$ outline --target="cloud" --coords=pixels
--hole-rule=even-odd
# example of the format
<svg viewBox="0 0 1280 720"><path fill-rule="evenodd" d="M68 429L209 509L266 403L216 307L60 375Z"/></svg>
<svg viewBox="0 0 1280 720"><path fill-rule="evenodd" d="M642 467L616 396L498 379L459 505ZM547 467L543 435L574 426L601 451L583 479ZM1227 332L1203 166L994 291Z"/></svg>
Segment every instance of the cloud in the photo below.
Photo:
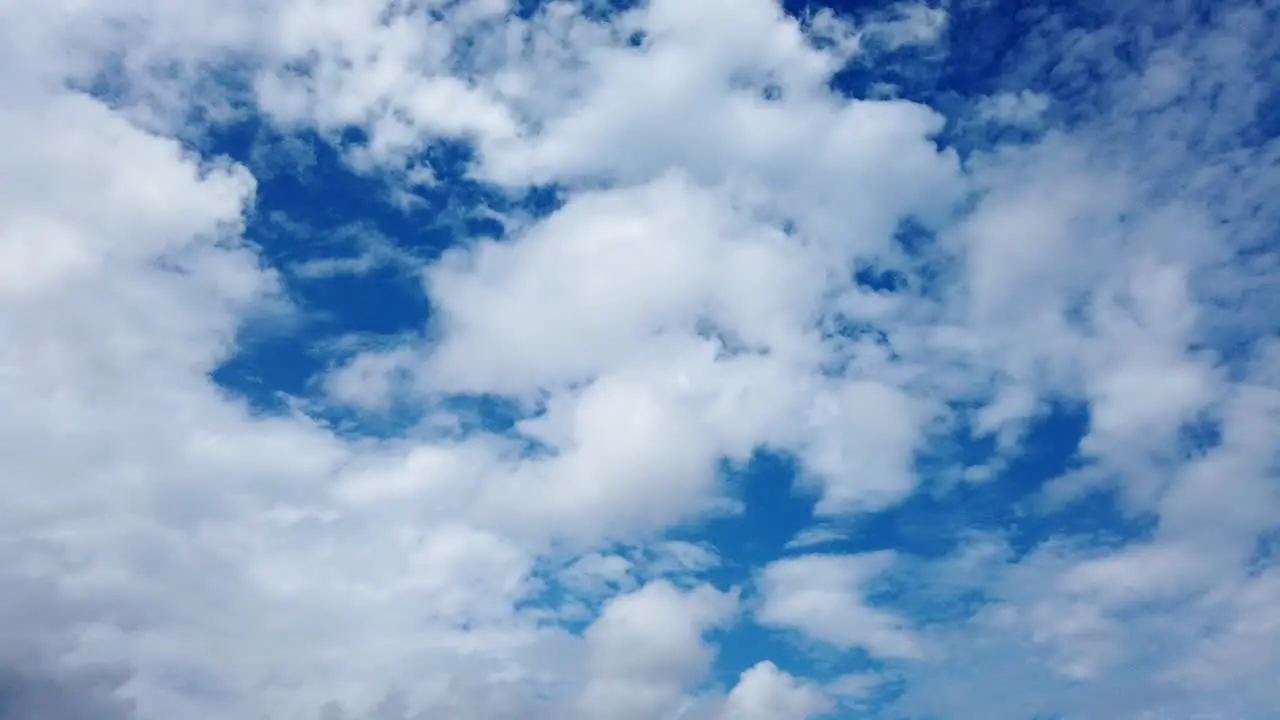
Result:
<svg viewBox="0 0 1280 720"><path fill-rule="evenodd" d="M728 621L736 610L737 598L704 585L684 594L668 583L657 581L633 593L615 598L606 605L599 617L584 633L590 670L577 705L579 715L588 719L609 714L621 718L636 719L666 716L676 712L684 702L684 688L695 682L709 669L713 651L702 637L704 632Z"/></svg>
<svg viewBox="0 0 1280 720"><path fill-rule="evenodd" d="M829 543L846 539L846 534L834 528L815 526L803 530L787 542L787 549L796 550Z"/></svg>
<svg viewBox="0 0 1280 720"><path fill-rule="evenodd" d="M1044 113L1049 109L1049 100L1048 96L1025 89L1017 93L1007 92L986 97L979 100L976 109L978 118L984 121L1018 127L1034 128L1038 126Z"/></svg>
<svg viewBox="0 0 1280 720"><path fill-rule="evenodd" d="M11 3L0 15L0 235L0 626L0 718L666 718L798 720L835 712L973 718L1265 717L1275 705L1277 577L1266 540L1276 532L1280 359L1275 340L1275 158L1275 3L1230 2L1203 13L1112 2L1085 19L1063 9L1028 12L993 76L967 86L922 88L901 67L963 55L973 19L1001 20L975 5L892 5L852 18L824 9L796 19L771 0L651 1L626 9L563 1L516 13L504 2L163 2ZM461 238L438 258L409 250L395 233L365 237L356 256L337 258L305 236L282 255L259 235L258 184L308 168L220 145L244 123L270 133L312 132L391 199L440 187L427 151L447 142L466 149L457 202L499 205L504 232ZM301 284L335 305L363 300L333 287L385 265L422 282L419 328L361 347L279 410L263 411L219 375L261 321L285 309ZM1067 467L1028 469L1044 453L1037 429L1068 403L1087 417ZM759 484L730 474L765 453L795 461L794 515ZM928 525L942 549L913 546L902 530L930 502L973 520L961 533ZM858 72L897 86L896 99L851 98L840 83ZM975 118L1037 131L995 145ZM374 431L375 415L405 406L414 419ZM944 482L975 466L993 469L982 485ZM422 207L383 207L411 226ZM289 340L308 350L338 341L310 335ZM822 541L829 553L778 557ZM763 626L805 641L774 645Z"/></svg>
<svg viewBox="0 0 1280 720"><path fill-rule="evenodd" d="M119 679L108 672L95 673L84 671L73 677L42 677L29 671L6 673L0 677L0 697L5 698L0 704L0 716L6 720L35 720L39 718L56 718L70 720L93 718L134 718L130 704L114 696Z"/></svg>
<svg viewBox="0 0 1280 720"><path fill-rule="evenodd" d="M892 554L883 552L856 556L810 555L776 561L763 569L760 578L762 604L757 613L758 620L766 625L796 630L815 641L830 643L844 649L860 648L877 657L911 659L922 657L925 650L902 619L872 606L864 596L868 584L893 561Z"/></svg>
<svg viewBox="0 0 1280 720"><path fill-rule="evenodd" d="M806 720L830 709L831 704L821 691L811 685L804 684L780 670L770 662L765 661L745 671L726 699L723 716L727 720Z"/></svg>
<svg viewBox="0 0 1280 720"><path fill-rule="evenodd" d="M421 264L414 255L401 249L379 232L357 226L342 229L336 233L337 239L350 239L357 246L358 254L346 257L314 258L297 263L290 269L293 274L305 279L320 279L343 275L361 275L387 266L401 271L415 269Z"/></svg>

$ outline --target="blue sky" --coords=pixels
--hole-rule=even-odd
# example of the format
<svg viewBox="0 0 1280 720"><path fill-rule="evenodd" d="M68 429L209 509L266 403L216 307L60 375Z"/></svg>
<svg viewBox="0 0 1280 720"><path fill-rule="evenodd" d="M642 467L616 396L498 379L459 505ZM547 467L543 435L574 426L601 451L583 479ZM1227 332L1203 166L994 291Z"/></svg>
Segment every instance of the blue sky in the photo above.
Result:
<svg viewBox="0 0 1280 720"><path fill-rule="evenodd" d="M1267 720L1279 705L1280 639L1280 343L1277 339L1280 6L1271 0L1207 3L801 3L754 0L508 2L504 0L95 0L0 7L0 209L0 628L0 719L555 720Z"/></svg>

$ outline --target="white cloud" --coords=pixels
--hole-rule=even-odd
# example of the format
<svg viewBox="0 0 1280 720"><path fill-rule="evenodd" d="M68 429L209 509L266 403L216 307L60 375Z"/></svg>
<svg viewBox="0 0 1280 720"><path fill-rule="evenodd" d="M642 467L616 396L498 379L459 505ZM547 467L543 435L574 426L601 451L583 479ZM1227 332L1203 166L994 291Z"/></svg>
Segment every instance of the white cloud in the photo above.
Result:
<svg viewBox="0 0 1280 720"><path fill-rule="evenodd" d="M874 19L866 29L867 34L883 41L891 48L915 45L926 45L937 42L947 29L949 17L945 7L934 7L921 3L902 2L892 7L889 11Z"/></svg>
<svg viewBox="0 0 1280 720"><path fill-rule="evenodd" d="M321 279L341 275L361 275L376 269L389 268L403 272L413 272L423 263L412 254L398 247L395 242L375 230L357 225L341 228L334 233L334 240L351 242L358 250L358 254L342 257L313 258L293 264L289 270L297 276L307 279ZM308 232L304 225L303 232Z"/></svg>
<svg viewBox="0 0 1280 720"><path fill-rule="evenodd" d="M324 377L324 389L331 400L348 406L366 411L384 409L393 401L397 386L397 375L404 375L404 367L410 359L409 354L401 348L387 351L363 351ZM403 378L401 385L408 385L408 378Z"/></svg>
<svg viewBox="0 0 1280 720"><path fill-rule="evenodd" d="M1042 117L1050 107L1051 101L1047 95L1024 89L1018 92L1005 92L985 97L979 100L975 108L978 119L988 122L1010 126L1034 129L1041 125Z"/></svg>
<svg viewBox="0 0 1280 720"><path fill-rule="evenodd" d="M607 604L600 616L584 634L588 650L589 674L577 707L581 717L592 718L607 715L625 720L670 716L685 703L684 690L708 671L714 652L702 637L705 632L730 620L736 612L737 595L717 591L705 585L685 593L660 580L645 586L636 592L616 598Z"/></svg>
<svg viewBox="0 0 1280 720"><path fill-rule="evenodd" d="M787 542L786 549L796 550L839 541L846 539L846 533L838 529L828 527L817 526L803 529Z"/></svg>
<svg viewBox="0 0 1280 720"><path fill-rule="evenodd" d="M722 713L723 720L806 720L830 709L832 704L822 691L811 684L802 684L770 662L765 661L743 672L738 682L728 695Z"/></svg>
<svg viewBox="0 0 1280 720"><path fill-rule="evenodd" d="M714 548L704 544L699 544L683 541L665 541L647 548L644 571L651 576L658 577L705 572L718 566L721 560Z"/></svg>
<svg viewBox="0 0 1280 720"><path fill-rule="evenodd" d="M515 243L485 241L434 266L427 275L428 290L440 308L443 339L426 368L434 387L521 394L589 379L640 354L664 335L679 337L693 333L702 320L751 347L768 346L790 355L806 350L803 327L823 288L807 282L815 269L810 259L787 252L789 244L779 231L750 222L734 213L727 193L705 190L678 173L639 187L582 195Z"/></svg>
<svg viewBox="0 0 1280 720"><path fill-rule="evenodd" d="M1046 543L1013 561L1007 552L964 553L930 568L993 602L962 625L922 626L866 597L896 554L814 555L777 560L760 569L757 620L845 650L859 648L900 671L908 689L900 707L949 718L1118 717L1197 712L1260 718L1274 706L1276 573L1255 557L1260 538L1275 530L1280 353L1255 339L1274 330L1272 265L1235 256L1274 234L1275 143L1244 143L1264 107L1277 34L1263 9L1242 5L1165 35L1130 68L1117 63L1113 27L1044 51L1069 102L1091 104L1084 120L1027 145L958 157L934 144L945 118L921 103L842 99L828 90L830 75L867 48L939 41L947 14L906 5L861 27L826 13L798 23L768 0L652 1L605 24L564 1L521 21L501 2L10 2L0 9L0 181L0 560L0 693L23 693L27 714L136 718L315 717L319 711L392 715L397 691L409 711L459 717L806 718L830 708L825 692L761 657L727 694L705 685L716 651L707 634L737 621L738 596L691 580L719 566L715 548L656 540L668 527L725 503L718 462L747 459L761 447L792 454L819 489L818 513L843 516L893 506L920 485L915 459L952 401L985 404L975 422L1010 457L1046 400L1065 396L1088 404L1091 489L1116 487L1125 512L1151 520L1149 537L1100 548L1083 537ZM240 236L257 181L241 165L197 154L206 121L259 111L276 124L366 132L368 145L345 151L358 172L421 178L420 150L438 138L468 138L478 152L472 175L518 191L531 182L561 183L568 203L500 241L477 241L429 265L375 243L354 259L300 265L311 278L388 262L420 271L436 316L423 319L425 340L359 354L326 380L331 400L369 411L463 392L515 398L529 413L517 426L541 451L507 436L410 431L400 438L347 438L298 412L260 417L210 380L248 324L283 305L282 276ZM581 635L543 624L535 570L545 558L567 559L558 580L590 625ZM1048 122L1049 89L979 100L978 114L1007 123ZM905 270L909 292L876 294L853 287L852 265L872 261ZM908 258L892 235L909 215L938 231L940 246ZM1216 426L1221 444L1188 452L1184 434L1193 421ZM823 335L838 320L872 325L884 338ZM832 695L855 696L871 675L826 684ZM1156 23L1131 7L1115 18ZM993 709L988 688L1010 691Z"/></svg>
<svg viewBox="0 0 1280 720"><path fill-rule="evenodd" d="M836 384L819 400L815 423L818 429L800 455L823 484L824 493L815 510L820 514L836 514L854 509L882 508L892 504L908 494L915 485L912 461L926 414L920 404L898 389L879 382L853 381Z"/></svg>
<svg viewBox="0 0 1280 720"><path fill-rule="evenodd" d="M633 563L621 555L594 553L590 553L575 560L560 577L561 581L576 592L590 596L604 595L617 586L627 590L635 583L632 574Z"/></svg>
<svg viewBox="0 0 1280 720"><path fill-rule="evenodd" d="M759 621L767 625L799 631L811 639L844 648L860 648L877 657L897 659L914 659L922 657L926 651L905 620L871 605L864 596L868 584L894 560L892 552L879 552L861 555L810 555L776 561L763 568L759 579L763 601L756 614Z"/></svg>

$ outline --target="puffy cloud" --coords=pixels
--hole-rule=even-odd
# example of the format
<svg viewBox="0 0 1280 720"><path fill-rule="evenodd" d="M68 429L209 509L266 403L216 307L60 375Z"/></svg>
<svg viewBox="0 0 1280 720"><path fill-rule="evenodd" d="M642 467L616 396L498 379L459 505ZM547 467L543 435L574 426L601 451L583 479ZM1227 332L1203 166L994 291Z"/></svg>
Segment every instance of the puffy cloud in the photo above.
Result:
<svg viewBox="0 0 1280 720"><path fill-rule="evenodd" d="M775 561L764 568L760 578L762 603L756 615L763 624L799 631L812 640L829 643L845 649L860 648L877 657L911 659L923 657L924 648L902 618L871 605L865 597L867 585L893 561L892 553L881 552L855 556L809 555Z"/></svg>
<svg viewBox="0 0 1280 720"><path fill-rule="evenodd" d="M893 78L914 101L850 98L832 88L835 74L960 55L975 7L893 6L855 19L820 10L796 19L771 0L654 1L601 13L592 3L553 2L517 14L504 2L258 0L231 2L88 1L5 4L0 15L0 389L0 626L0 718L672 717L801 720L848 705L949 718L1265 716L1276 704L1274 549L1280 361L1274 334L1274 118L1275 4L1227 3L1204 16L1115 2L1090 23L1046 11L1002 61L1005 75L967 90L961 113ZM356 258L278 254L251 241L260 175L216 153L218 132L246 117L281 134L310 129L394 199L438 181L426 149L447 139L472 152L465 179L506 202L502 238L465 237L438 258L372 234ZM301 289L387 265L422 278L421 332L351 355L280 412L262 413L212 379L261 322L306 312ZM963 546L940 559L865 550L902 501L964 502L937 477L986 467L985 489L1008 487L1040 416L1063 398L1088 410L1075 472L1001 502L998 522L1049 525L1041 537ZM742 495L721 472L764 451L792 457L820 524L798 533L790 546L840 545L827 555L735 558L715 528L692 524ZM716 641L754 622L809 638L778 652L740 642L721 673ZM386 436L318 418L418 407L424 420ZM1098 496L1119 512L1106 542L1053 524ZM1039 131L998 148L955 138L973 117ZM997 438L985 464L947 454L940 436L960 427ZM458 403L510 403L511 423L469 423ZM537 212L509 208L533 185L554 186L564 203ZM755 613L741 613L732 573L755 574ZM921 609L932 594L964 596L938 618ZM905 688L895 702L877 679ZM840 665L865 653L873 668Z"/></svg>
<svg viewBox="0 0 1280 720"><path fill-rule="evenodd" d="M738 682L727 696L722 712L723 720L806 720L830 709L831 704L822 691L811 685L801 683L770 662L764 661L743 672Z"/></svg>
<svg viewBox="0 0 1280 720"><path fill-rule="evenodd" d="M587 719L606 715L635 720L673 715L685 704L684 690L706 673L713 658L713 650L702 637L705 632L730 620L736 609L736 595L719 592L708 586L701 586L689 592L681 592L669 583L658 581L629 594L612 599L584 634L589 664L588 676L577 704L579 714Z"/></svg>

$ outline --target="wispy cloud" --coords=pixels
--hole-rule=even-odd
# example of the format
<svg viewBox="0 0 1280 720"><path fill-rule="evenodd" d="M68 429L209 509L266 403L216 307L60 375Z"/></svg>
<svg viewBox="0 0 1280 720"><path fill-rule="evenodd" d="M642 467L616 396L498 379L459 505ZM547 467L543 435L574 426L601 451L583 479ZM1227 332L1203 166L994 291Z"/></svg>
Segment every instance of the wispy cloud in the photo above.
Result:
<svg viewBox="0 0 1280 720"><path fill-rule="evenodd" d="M354 255L335 257L314 257L296 263L290 268L290 272L300 278L311 280L321 279L343 275L363 275L375 270L390 269L399 272L412 273L423 265L423 261L376 230L358 225L344 227L332 234L330 242L340 242L352 244L358 252Z"/></svg>

